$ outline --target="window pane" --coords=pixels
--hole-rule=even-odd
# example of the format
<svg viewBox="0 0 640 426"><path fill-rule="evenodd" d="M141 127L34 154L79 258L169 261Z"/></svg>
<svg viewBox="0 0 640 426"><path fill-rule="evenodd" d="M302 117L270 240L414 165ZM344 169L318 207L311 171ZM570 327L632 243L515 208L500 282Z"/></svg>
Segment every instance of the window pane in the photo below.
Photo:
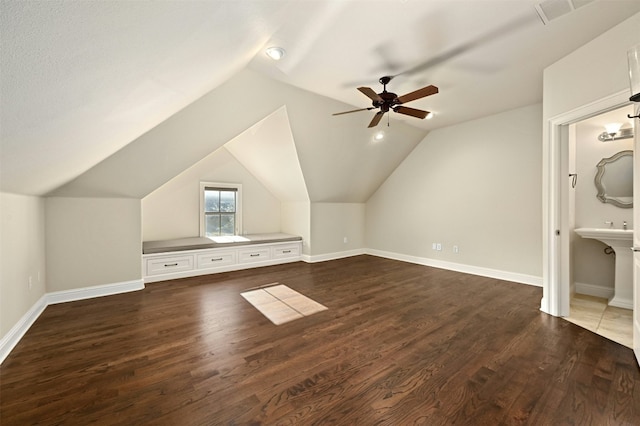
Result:
<svg viewBox="0 0 640 426"><path fill-rule="evenodd" d="M212 190L205 190L205 212L219 212L219 201L220 191Z"/></svg>
<svg viewBox="0 0 640 426"><path fill-rule="evenodd" d="M220 235L235 235L235 214L222 214L220 220Z"/></svg>
<svg viewBox="0 0 640 426"><path fill-rule="evenodd" d="M214 236L220 236L220 214L212 214L210 215L206 215L205 220L205 236L209 237Z"/></svg>
<svg viewBox="0 0 640 426"><path fill-rule="evenodd" d="M220 191L220 211L225 212L236 212L236 191Z"/></svg>

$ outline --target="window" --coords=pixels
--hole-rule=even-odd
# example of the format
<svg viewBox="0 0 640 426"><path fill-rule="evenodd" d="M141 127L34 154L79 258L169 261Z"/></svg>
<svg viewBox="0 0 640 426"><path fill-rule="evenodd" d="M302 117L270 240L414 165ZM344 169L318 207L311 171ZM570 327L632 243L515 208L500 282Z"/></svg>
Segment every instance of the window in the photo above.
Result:
<svg viewBox="0 0 640 426"><path fill-rule="evenodd" d="M229 184L201 183L201 207L200 211L201 221L201 228L200 235L208 237L238 235L241 233L241 184Z"/></svg>

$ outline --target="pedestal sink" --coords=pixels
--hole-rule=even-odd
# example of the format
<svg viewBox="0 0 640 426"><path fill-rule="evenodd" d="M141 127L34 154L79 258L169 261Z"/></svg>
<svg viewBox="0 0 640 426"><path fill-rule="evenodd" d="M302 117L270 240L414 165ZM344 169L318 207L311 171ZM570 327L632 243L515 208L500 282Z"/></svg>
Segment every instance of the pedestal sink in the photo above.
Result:
<svg viewBox="0 0 640 426"><path fill-rule="evenodd" d="M579 228L574 231L583 238L596 239L611 247L614 251L616 255L615 262L614 296L609 300L609 305L629 309L633 309L633 254L631 250L633 242L633 230L629 230L606 228Z"/></svg>

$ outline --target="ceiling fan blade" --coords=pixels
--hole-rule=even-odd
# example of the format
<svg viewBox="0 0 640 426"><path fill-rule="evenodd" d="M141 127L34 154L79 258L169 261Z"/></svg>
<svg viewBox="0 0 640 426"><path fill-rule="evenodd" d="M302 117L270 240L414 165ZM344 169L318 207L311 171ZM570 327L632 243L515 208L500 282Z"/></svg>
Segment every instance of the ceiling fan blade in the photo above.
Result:
<svg viewBox="0 0 640 426"><path fill-rule="evenodd" d="M367 107L369 108L364 108L353 110L342 112L331 114L334 116L345 114L362 111L375 109L375 107Z"/></svg>
<svg viewBox="0 0 640 426"><path fill-rule="evenodd" d="M399 97L397 99L398 103L402 104L431 95L438 93L438 87L431 85Z"/></svg>
<svg viewBox="0 0 640 426"><path fill-rule="evenodd" d="M368 87L359 87L358 90L365 95L371 99L371 100L380 102L384 102L382 98L372 89Z"/></svg>
<svg viewBox="0 0 640 426"><path fill-rule="evenodd" d="M377 126L381 119L385 113L386 112L380 111L374 115L374 116L368 127L369 128Z"/></svg>
<svg viewBox="0 0 640 426"><path fill-rule="evenodd" d="M421 110L413 108L403 106L400 106L393 108L394 111L401 114L412 116L418 118L423 119L430 113L427 111Z"/></svg>

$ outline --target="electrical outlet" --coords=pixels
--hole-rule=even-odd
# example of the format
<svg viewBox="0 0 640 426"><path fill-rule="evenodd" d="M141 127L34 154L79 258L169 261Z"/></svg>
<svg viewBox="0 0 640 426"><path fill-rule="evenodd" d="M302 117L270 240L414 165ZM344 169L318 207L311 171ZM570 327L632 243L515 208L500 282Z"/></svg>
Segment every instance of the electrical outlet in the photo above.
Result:
<svg viewBox="0 0 640 426"><path fill-rule="evenodd" d="M348 238L345 236L343 240L344 244L347 244L348 242Z"/></svg>
<svg viewBox="0 0 640 426"><path fill-rule="evenodd" d="M433 242L435 243L432 243L432 250L436 250L437 248L437 243Z"/></svg>
<svg viewBox="0 0 640 426"><path fill-rule="evenodd" d="M436 247L437 251L442 251L442 245L441 243L437 243Z"/></svg>
<svg viewBox="0 0 640 426"><path fill-rule="evenodd" d="M459 252L459 247L456 245L454 245L453 248L453 253L458 254Z"/></svg>

